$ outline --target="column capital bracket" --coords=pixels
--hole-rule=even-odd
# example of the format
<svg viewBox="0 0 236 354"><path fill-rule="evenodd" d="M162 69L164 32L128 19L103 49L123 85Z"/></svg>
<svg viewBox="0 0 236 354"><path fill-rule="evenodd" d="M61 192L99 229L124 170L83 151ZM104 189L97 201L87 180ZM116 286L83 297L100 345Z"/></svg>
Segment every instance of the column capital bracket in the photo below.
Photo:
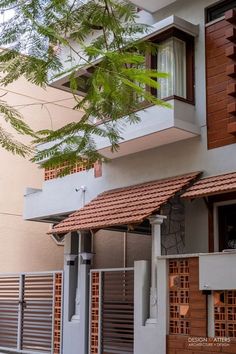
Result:
<svg viewBox="0 0 236 354"><path fill-rule="evenodd" d="M73 254L66 254L64 255L67 262L68 261L75 261L78 256L79 255Z"/></svg>
<svg viewBox="0 0 236 354"><path fill-rule="evenodd" d="M156 225L154 224L161 225L165 219L167 219L167 216L158 214L154 215L153 215L149 217L148 218L148 219L151 225Z"/></svg>

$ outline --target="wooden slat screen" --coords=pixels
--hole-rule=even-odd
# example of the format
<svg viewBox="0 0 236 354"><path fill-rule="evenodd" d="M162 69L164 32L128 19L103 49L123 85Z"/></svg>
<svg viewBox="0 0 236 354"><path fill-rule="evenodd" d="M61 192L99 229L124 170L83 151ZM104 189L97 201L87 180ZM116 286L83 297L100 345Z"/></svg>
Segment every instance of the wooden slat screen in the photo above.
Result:
<svg viewBox="0 0 236 354"><path fill-rule="evenodd" d="M8 348L17 348L18 319L19 295L19 276L10 276L8 277L1 277L0 280L0 346Z"/></svg>
<svg viewBox="0 0 236 354"><path fill-rule="evenodd" d="M102 306L101 311L102 315L101 336L102 354L108 354L112 353L121 354L133 353L133 342L134 330L133 326L134 316L134 300L133 296L134 290L134 275L132 270L130 271L108 271L103 273L102 286L103 291L102 294Z"/></svg>

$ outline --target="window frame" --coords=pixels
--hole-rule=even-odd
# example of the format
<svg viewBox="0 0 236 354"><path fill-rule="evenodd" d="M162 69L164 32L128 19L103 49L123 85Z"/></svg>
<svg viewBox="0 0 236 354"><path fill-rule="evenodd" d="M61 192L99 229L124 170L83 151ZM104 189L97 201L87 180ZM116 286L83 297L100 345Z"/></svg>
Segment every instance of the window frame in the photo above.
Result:
<svg viewBox="0 0 236 354"><path fill-rule="evenodd" d="M221 241L220 239L219 220L219 214L218 216L219 211L219 207L229 206L232 205L236 205L236 200L235 198L231 199L231 196L229 200L225 199L224 199L221 201L214 201L213 204L213 228L214 246L214 252L221 252L220 250L221 244L220 246Z"/></svg>
<svg viewBox="0 0 236 354"><path fill-rule="evenodd" d="M167 97L162 98L162 100L167 101L173 99L175 99L195 105L195 98L194 85L195 79L194 66L195 68L194 59L194 37L174 27L154 37L152 37L149 41L158 45L172 37L175 37L185 42L186 48L186 56L185 60L186 64L186 98L180 96L174 95ZM157 55L151 55L148 62L150 63L149 67L152 69L157 69ZM157 96L157 89L150 89L153 95Z"/></svg>
<svg viewBox="0 0 236 354"><path fill-rule="evenodd" d="M186 56L185 60L186 64L186 98L180 96L174 95L167 97L161 98L161 100L166 101L172 100L174 99L185 102L190 104L195 105L195 69L194 46L194 37L191 35L173 26L167 30L160 33L148 39L147 41L158 45L172 37L175 37L185 42L186 50ZM145 56L145 60L146 68L157 70L157 54L153 55L148 52ZM144 98L144 100L140 102L136 111L138 111L143 108L153 106L153 104L148 102ZM78 77L83 76L89 79L93 66L92 67L88 67L86 71L81 72L81 74L78 74ZM157 98L157 90L146 85L146 90ZM68 81L62 85L69 88ZM81 96L86 96L86 92L80 92ZM99 65L99 63L96 63L95 66Z"/></svg>
<svg viewBox="0 0 236 354"><path fill-rule="evenodd" d="M230 193L225 193L212 195L205 199L208 210L208 247L209 253L215 252L219 252L219 232L218 211L218 207L221 206L225 206L229 205L236 204L236 192L228 192Z"/></svg>
<svg viewBox="0 0 236 354"><path fill-rule="evenodd" d="M207 24L222 19L222 17L224 17L225 12L236 7L235 2L235 0L221 0L205 8L205 23ZM219 14L219 16L213 14L218 12L221 13L222 11L222 15Z"/></svg>

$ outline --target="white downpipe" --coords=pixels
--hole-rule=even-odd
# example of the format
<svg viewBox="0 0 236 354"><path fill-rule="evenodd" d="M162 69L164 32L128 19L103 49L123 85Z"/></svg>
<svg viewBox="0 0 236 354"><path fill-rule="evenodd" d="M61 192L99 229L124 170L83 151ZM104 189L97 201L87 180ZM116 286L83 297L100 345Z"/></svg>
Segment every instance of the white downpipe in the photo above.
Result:
<svg viewBox="0 0 236 354"><path fill-rule="evenodd" d="M73 315L71 320L80 322L80 305L81 299L80 278L80 265L81 257L80 255L82 250L81 246L82 244L82 240L81 233L79 233L79 237L78 256L78 263L77 282L76 294L75 303L75 314ZM87 187L83 185L78 188L76 188L76 192L81 191L82 193L82 209L85 205L85 196L87 188Z"/></svg>
<svg viewBox="0 0 236 354"><path fill-rule="evenodd" d="M126 268L127 264L127 232L124 232L123 245L123 267Z"/></svg>
<svg viewBox="0 0 236 354"><path fill-rule="evenodd" d="M81 249L81 234L79 234L79 238L78 253L78 264L77 281L76 295L75 300L75 314L73 315L71 320L74 321L80 321L80 261L81 255L80 257Z"/></svg>

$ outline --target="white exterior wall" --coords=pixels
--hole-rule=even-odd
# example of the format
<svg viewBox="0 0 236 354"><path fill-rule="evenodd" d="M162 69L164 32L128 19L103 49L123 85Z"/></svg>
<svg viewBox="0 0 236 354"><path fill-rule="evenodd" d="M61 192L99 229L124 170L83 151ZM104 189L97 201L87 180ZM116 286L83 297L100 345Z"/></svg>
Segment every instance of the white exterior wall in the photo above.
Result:
<svg viewBox="0 0 236 354"><path fill-rule="evenodd" d="M219 253L203 254L199 256L199 288L202 290L232 290L236 289L236 279L235 275L236 259L236 251L232 249L232 253Z"/></svg>
<svg viewBox="0 0 236 354"><path fill-rule="evenodd" d="M186 201L185 216L185 231L186 235L185 240L185 253L189 253L189 254L193 253L208 252L208 212L207 207L203 199L197 199L193 201Z"/></svg>
<svg viewBox="0 0 236 354"><path fill-rule="evenodd" d="M190 1L186 0L181 0L152 15L156 22L174 14L194 24L199 25L199 35L195 40L195 88L196 104L194 108L194 123L200 128L201 136L166 145L113 159L108 163L103 165L103 176L95 179L92 170L49 181L43 183L42 191L31 191L26 195L24 215L26 219L39 219L46 216L72 212L82 207L82 199L81 192L78 193L74 190L82 185L86 185L86 203L105 190L132 185L138 183L183 174L192 171L203 171L205 175L214 175L232 171L236 171L236 159L228 158L236 153L236 145L234 144L211 150L207 150L206 111L205 66L204 38L205 33L204 22L204 8L215 2L211 0ZM207 214L205 204L201 201L196 201L192 203L186 203L186 252L207 252Z"/></svg>

